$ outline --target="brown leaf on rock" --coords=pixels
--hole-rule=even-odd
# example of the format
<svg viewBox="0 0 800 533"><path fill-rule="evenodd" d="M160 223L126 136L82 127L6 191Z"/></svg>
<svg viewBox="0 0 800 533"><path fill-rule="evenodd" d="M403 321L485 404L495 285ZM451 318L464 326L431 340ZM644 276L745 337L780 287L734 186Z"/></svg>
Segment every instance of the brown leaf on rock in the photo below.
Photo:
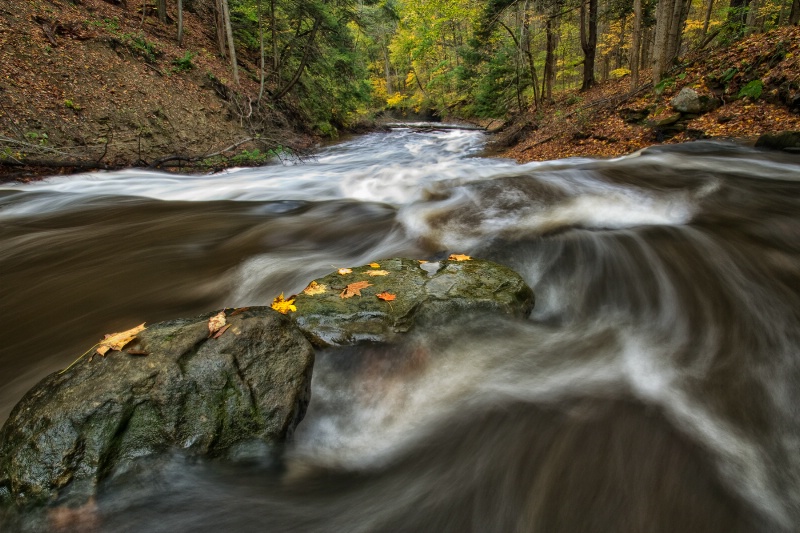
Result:
<svg viewBox="0 0 800 533"><path fill-rule="evenodd" d="M373 285L367 281L361 281L347 285L340 295L342 299L350 298L356 295L361 296L361 290Z"/></svg>
<svg viewBox="0 0 800 533"><path fill-rule="evenodd" d="M213 339L217 339L223 335L231 326L231 324L229 323L225 325L218 331L213 335Z"/></svg>
<svg viewBox="0 0 800 533"><path fill-rule="evenodd" d="M136 337L139 333L145 329L145 324L143 323L138 326L122 332L107 334L104 339L99 342L99 346L94 352L104 357L108 351L119 351Z"/></svg>
<svg viewBox="0 0 800 533"><path fill-rule="evenodd" d="M371 271L367 271L366 273L370 276L386 276L390 274L390 272L383 270L375 270Z"/></svg>
<svg viewBox="0 0 800 533"><path fill-rule="evenodd" d="M396 299L396 294L389 293L388 291L386 291L376 294L376 297L382 300L387 302L392 301Z"/></svg>
<svg viewBox="0 0 800 533"><path fill-rule="evenodd" d="M210 338L221 329L226 323L226 314L224 309L218 313L210 318L208 322L209 336Z"/></svg>
<svg viewBox="0 0 800 533"><path fill-rule="evenodd" d="M303 291L304 294L311 296L321 294L327 292L327 286L323 284L320 284L315 281L311 281L311 282Z"/></svg>

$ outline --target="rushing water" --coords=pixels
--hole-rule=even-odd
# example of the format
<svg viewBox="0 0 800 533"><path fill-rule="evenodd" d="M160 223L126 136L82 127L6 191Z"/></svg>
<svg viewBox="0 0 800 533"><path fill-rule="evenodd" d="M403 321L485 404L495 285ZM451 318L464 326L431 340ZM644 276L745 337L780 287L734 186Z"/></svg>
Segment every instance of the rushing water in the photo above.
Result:
<svg viewBox="0 0 800 533"><path fill-rule="evenodd" d="M396 256L434 259L455 251L497 261L516 269L536 291L536 306L528 322L488 319L415 335L394 347L367 346L319 352L315 366L311 406L287 452L285 466L189 462L177 455L170 468L108 483L98 503L98 515L78 528L112 532L320 531L751 532L800 531L800 166L797 156L770 155L728 145L707 143L652 149L614 161L570 160L522 165L478 157L484 136L472 131L418 132L408 129L364 136L324 150L315 161L300 165L237 170L209 176L181 176L135 170L74 176L0 188L0 422L26 390L46 374L63 367L106 332L224 307L266 304L281 291L289 295L330 270Z"/></svg>

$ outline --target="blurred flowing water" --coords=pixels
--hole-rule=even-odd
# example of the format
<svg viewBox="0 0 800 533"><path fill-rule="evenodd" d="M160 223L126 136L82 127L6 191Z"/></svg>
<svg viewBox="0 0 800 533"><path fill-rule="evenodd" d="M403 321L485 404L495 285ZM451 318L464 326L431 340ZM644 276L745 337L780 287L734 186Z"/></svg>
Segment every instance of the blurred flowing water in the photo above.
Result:
<svg viewBox="0 0 800 533"><path fill-rule="evenodd" d="M54 178L39 183L0 185L0 422L27 389L50 372L64 367L105 333L224 307L268 304L280 291L290 295L330 270L397 256L438 259L454 251L492 260L516 269L536 291L536 308L525 322L489 318L413 335L397 347L369 346L320 351L315 368L310 409L286 452L286 465L235 465L189 461L177 454L170 468L107 482L100 500L96 529L110 532L313 531L758 532L800 531L800 162L796 156L768 154L726 144L702 143L656 148L612 161L577 159L523 165L478 157L485 138L475 131L419 131L409 128L367 135L323 150L314 162L189 176L132 170Z"/></svg>

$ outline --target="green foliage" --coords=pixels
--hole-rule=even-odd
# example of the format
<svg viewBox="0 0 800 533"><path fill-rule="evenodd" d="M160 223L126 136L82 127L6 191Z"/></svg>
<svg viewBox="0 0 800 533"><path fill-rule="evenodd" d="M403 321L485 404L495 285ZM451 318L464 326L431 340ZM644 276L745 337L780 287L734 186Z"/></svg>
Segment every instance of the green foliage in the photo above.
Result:
<svg viewBox="0 0 800 533"><path fill-rule="evenodd" d="M672 78L662 78L659 83L654 86L654 91L657 95L661 95L666 91L672 88L675 84L675 80Z"/></svg>
<svg viewBox="0 0 800 533"><path fill-rule="evenodd" d="M186 51L184 55L181 57L173 59L172 62L174 66L172 70L175 72L183 72L191 70L194 68L193 59L197 56L197 52Z"/></svg>
<svg viewBox="0 0 800 533"><path fill-rule="evenodd" d="M111 33L115 33L119 31L120 27L119 20L116 16L112 18L104 18L101 20L93 20L88 22L89 26L97 27L105 29Z"/></svg>
<svg viewBox="0 0 800 533"><path fill-rule="evenodd" d="M33 131L29 131L25 133L25 138L29 141L33 143L37 144L41 146L45 146L48 144L49 140L47 133L40 133Z"/></svg>
<svg viewBox="0 0 800 533"><path fill-rule="evenodd" d="M756 101L761 96L763 88L763 82L759 79L756 80L753 80L748 83L743 87L742 87L737 96L737 98L742 98L746 97Z"/></svg>
<svg viewBox="0 0 800 533"><path fill-rule="evenodd" d="M82 108L80 105L76 104L73 100L69 99L65 99L64 102L65 107L72 110L76 111L80 111Z"/></svg>

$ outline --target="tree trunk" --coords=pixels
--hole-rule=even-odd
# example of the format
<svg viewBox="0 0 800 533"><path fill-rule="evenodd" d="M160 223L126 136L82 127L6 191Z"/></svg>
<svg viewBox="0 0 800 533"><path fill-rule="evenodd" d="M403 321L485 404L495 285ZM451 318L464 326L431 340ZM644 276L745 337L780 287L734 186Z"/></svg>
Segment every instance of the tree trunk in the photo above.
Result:
<svg viewBox="0 0 800 533"><path fill-rule="evenodd" d="M234 84L238 85L239 83L238 66L236 56L235 47L230 16L228 0L222 0L223 16L225 28L232 71Z"/></svg>
<svg viewBox="0 0 800 533"><path fill-rule="evenodd" d="M674 0L674 4L672 12L672 20L669 26L669 32L667 41L665 62L664 65L665 70L670 66L679 55L682 35L685 19L684 13L688 14L686 9L691 2L688 0Z"/></svg>
<svg viewBox="0 0 800 533"><path fill-rule="evenodd" d="M597 22L598 0L582 0L580 11L580 23L581 45L584 54L583 77L581 90L584 91L592 87L595 83L594 71L597 40ZM588 21L587 18L587 3L588 5Z"/></svg>
<svg viewBox="0 0 800 533"><path fill-rule="evenodd" d="M736 29L739 30L745 26L747 18L749 0L730 0L729 5L729 9L727 17L727 22L739 27Z"/></svg>
<svg viewBox="0 0 800 533"><path fill-rule="evenodd" d="M259 33L260 57L260 84L259 93L257 101L259 104L263 96L265 89L265 49L264 40L263 19L262 0L258 0L257 5L257 10Z"/></svg>
<svg viewBox="0 0 800 533"><path fill-rule="evenodd" d="M794 0L792 4L789 20L789 25L798 25L800 22L800 0Z"/></svg>
<svg viewBox="0 0 800 533"><path fill-rule="evenodd" d="M166 5L166 0L158 0L157 4L158 16L159 21L165 24L167 20Z"/></svg>
<svg viewBox="0 0 800 533"><path fill-rule="evenodd" d="M635 91L639 84L639 50L641 46L642 18L642 0L634 0L633 6L634 12L634 26L632 34L632 38L631 49L629 55L629 62L631 73L631 91Z"/></svg>
<svg viewBox="0 0 800 533"><path fill-rule="evenodd" d="M183 35L184 31L183 18L183 0L177 0L177 8L178 24L177 35L178 45L182 46Z"/></svg>
<svg viewBox="0 0 800 533"><path fill-rule="evenodd" d="M652 72L653 82L656 86L660 81L661 77L666 69L668 48L668 41L670 33L670 26L673 19L672 15L675 8L676 0L659 0L656 12L656 25L653 48L653 63Z"/></svg>
<svg viewBox="0 0 800 533"><path fill-rule="evenodd" d="M215 0L215 25L218 47L220 55L223 59L227 58L225 38L225 28L222 4L222 0Z"/></svg>
<svg viewBox="0 0 800 533"><path fill-rule="evenodd" d="M555 17L558 15L554 14L546 19L546 54L543 80L542 95L544 100L551 101L556 71L555 66L555 61L556 35L555 30L556 22Z"/></svg>
<svg viewBox="0 0 800 533"><path fill-rule="evenodd" d="M305 69L313 47L317 33L321 24L321 18L316 18L311 32L305 48L304 53L299 66L293 77L284 88L280 90L274 95L273 99L276 103L287 94L300 79L302 74Z"/></svg>
<svg viewBox="0 0 800 533"><path fill-rule="evenodd" d="M714 0L708 0L708 1L705 13L704 20L700 42L704 42L707 34L710 23L710 19L713 11Z"/></svg>

